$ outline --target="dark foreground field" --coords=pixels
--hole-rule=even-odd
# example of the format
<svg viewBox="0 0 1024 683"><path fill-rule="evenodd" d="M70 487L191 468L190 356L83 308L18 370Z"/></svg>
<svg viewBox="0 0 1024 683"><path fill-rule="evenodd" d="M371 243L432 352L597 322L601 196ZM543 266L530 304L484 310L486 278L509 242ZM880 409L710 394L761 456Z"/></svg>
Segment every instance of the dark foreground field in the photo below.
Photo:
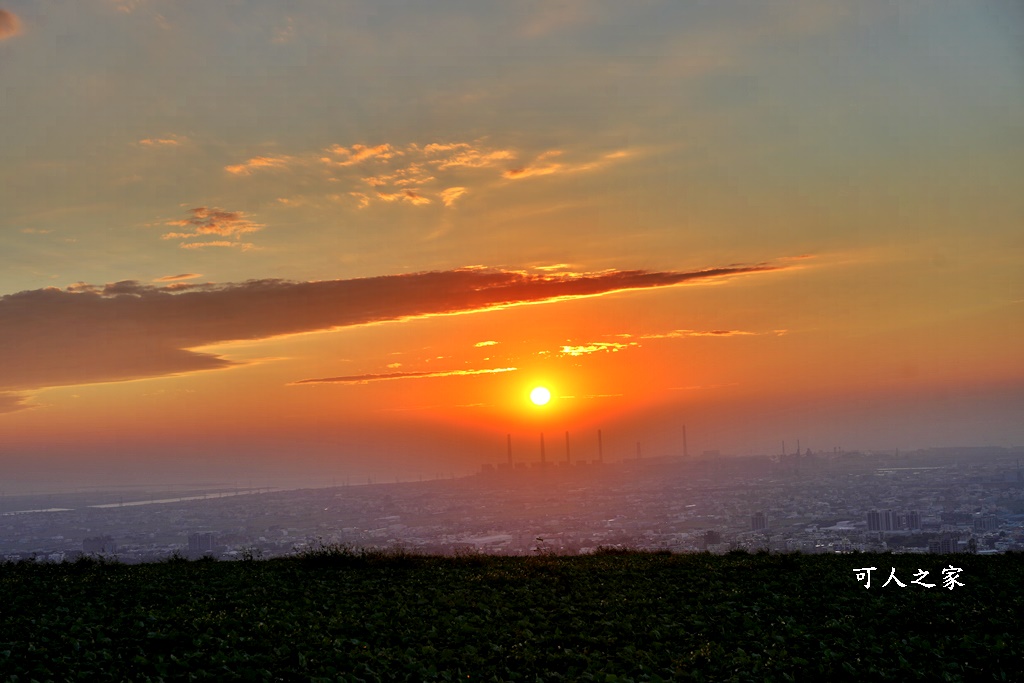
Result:
<svg viewBox="0 0 1024 683"><path fill-rule="evenodd" d="M427 680L549 681L770 680L953 681L1020 680L1024 659L1020 620L1024 615L1024 556L924 555L677 555L634 553L570 557L417 557L333 551L295 559L226 563L208 561L134 565L84 563L0 565L0 680L318 680L327 681ZM942 587L942 569L951 565L963 569L953 590ZM873 566L871 587L866 589L853 570ZM918 569L927 570L932 589L912 583ZM893 567L905 588L886 582Z"/></svg>

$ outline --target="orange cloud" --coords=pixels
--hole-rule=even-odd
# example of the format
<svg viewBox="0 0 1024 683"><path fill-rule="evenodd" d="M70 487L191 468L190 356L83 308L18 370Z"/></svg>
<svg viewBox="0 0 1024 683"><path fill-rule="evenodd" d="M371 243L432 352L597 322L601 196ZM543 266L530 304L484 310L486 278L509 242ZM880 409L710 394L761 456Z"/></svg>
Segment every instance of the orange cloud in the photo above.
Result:
<svg viewBox="0 0 1024 683"><path fill-rule="evenodd" d="M359 144L355 144L350 149L336 144L325 150L339 159L328 157L321 157L322 162L331 166L344 167L373 159L387 160L403 153L396 150L389 144L385 143L374 147L369 147Z"/></svg>
<svg viewBox="0 0 1024 683"><path fill-rule="evenodd" d="M26 409L33 407L31 404L27 403L29 397L13 393L8 393L0 392L0 414L13 412Z"/></svg>
<svg viewBox="0 0 1024 683"><path fill-rule="evenodd" d="M180 247L184 249L200 249L210 247L219 247L238 248L244 251L254 248L254 244L234 241L220 240L214 241L189 243L181 244Z"/></svg>
<svg viewBox="0 0 1024 683"><path fill-rule="evenodd" d="M143 147L156 148L180 146L187 138L180 136L171 136L167 138L148 138L139 140L138 144Z"/></svg>
<svg viewBox="0 0 1024 683"><path fill-rule="evenodd" d="M560 354L577 357L587 355L597 352L616 352L626 348L640 346L635 342L630 342L625 344L614 342L597 342L589 344L573 346L565 345L561 347Z"/></svg>
<svg viewBox="0 0 1024 683"><path fill-rule="evenodd" d="M366 208L377 201L406 203L412 206L427 206L438 200L444 207L453 207L470 189L465 176L472 172L491 172L517 158L515 150L490 147L478 141L434 142L423 145L413 143L403 146L386 143L371 146L360 144L346 146L335 144L315 153L304 153L299 155L257 156L239 164L224 166L225 170L235 175L248 176L259 170L281 170L287 168L310 168L328 166L328 182L352 182L357 179L374 190L371 194L352 189L348 194L357 199L357 208ZM564 151L555 149L542 152L528 165L499 172L508 180L597 169L628 156L629 152L620 150L604 154L590 161L561 160ZM373 174L352 177L359 170L365 171L368 162L374 162ZM335 192L325 195L336 202L341 195ZM162 140L148 140L147 144L158 145ZM446 184L437 189L438 181Z"/></svg>
<svg viewBox="0 0 1024 683"><path fill-rule="evenodd" d="M155 279L154 282L176 282L203 277L199 274L189 273L175 275L163 276Z"/></svg>
<svg viewBox="0 0 1024 683"><path fill-rule="evenodd" d="M0 9L0 40L4 40L18 35L22 33L22 25L18 17L10 11Z"/></svg>
<svg viewBox="0 0 1024 683"><path fill-rule="evenodd" d="M180 247L189 249L216 246L225 246L251 248L252 244L243 244L237 241L242 235L262 229L263 225L249 220L243 212L227 211L214 207L197 207L189 210L191 218L164 222L169 226L193 228L192 232L169 232L161 236L166 240L171 239L188 240L212 236L233 237L236 241L211 241L182 243Z"/></svg>
<svg viewBox="0 0 1024 683"><path fill-rule="evenodd" d="M549 158L561 156L563 151L557 150L551 150L538 156L534 163L528 166L508 170L502 174L507 179L517 179L561 173L594 170L602 167L613 161L628 157L629 153L621 150L605 154L596 160L588 162L575 163L547 162Z"/></svg>
<svg viewBox="0 0 1024 683"><path fill-rule="evenodd" d="M464 149L444 158L432 160L431 163L441 170L458 167L481 168L492 166L499 162L516 158L515 153L509 150L497 150L485 151L472 148L468 146Z"/></svg>
<svg viewBox="0 0 1024 683"><path fill-rule="evenodd" d="M408 202L414 205L422 205L431 203L431 200L419 194L415 190L408 189L400 192L392 193L386 193L378 192L377 197L386 202L391 202L400 200Z"/></svg>
<svg viewBox="0 0 1024 683"><path fill-rule="evenodd" d="M301 380L290 383L294 385L317 383L340 383L363 384L374 381L379 381L416 378L428 378L458 376L467 376L510 372L518 370L514 367L506 367L504 368L496 368L472 370L435 371L413 372L400 372L380 374L367 374L351 376L319 378Z"/></svg>
<svg viewBox="0 0 1024 683"><path fill-rule="evenodd" d="M787 269L785 265L760 264L683 272L617 271L567 276L475 268L359 279L306 282L256 280L238 284L193 284L177 282L162 286L126 281L101 286L78 284L65 289L49 288L0 296L0 392L163 376L229 367L235 362L194 349L230 341L251 340L381 322L501 309L520 305L555 302L624 291L657 288Z"/></svg>
<svg viewBox="0 0 1024 683"><path fill-rule="evenodd" d="M254 157L241 164L225 166L225 170L236 175L250 175L253 171L266 169L279 170L286 168L293 163L294 157L284 155L280 156L260 156Z"/></svg>
<svg viewBox="0 0 1024 683"><path fill-rule="evenodd" d="M358 200L358 208L362 209L368 207L370 203L370 197L364 193L356 192L351 192L350 195Z"/></svg>
<svg viewBox="0 0 1024 683"><path fill-rule="evenodd" d="M453 206L456 201L467 193L468 190L464 187L451 187L442 191L440 194L442 201L446 207Z"/></svg>
<svg viewBox="0 0 1024 683"><path fill-rule="evenodd" d="M762 333L740 330L711 330L707 331L687 330L676 330L666 333L641 335L637 338L644 339L669 339L693 337L719 337L742 336L760 336ZM779 330L774 332L778 334Z"/></svg>

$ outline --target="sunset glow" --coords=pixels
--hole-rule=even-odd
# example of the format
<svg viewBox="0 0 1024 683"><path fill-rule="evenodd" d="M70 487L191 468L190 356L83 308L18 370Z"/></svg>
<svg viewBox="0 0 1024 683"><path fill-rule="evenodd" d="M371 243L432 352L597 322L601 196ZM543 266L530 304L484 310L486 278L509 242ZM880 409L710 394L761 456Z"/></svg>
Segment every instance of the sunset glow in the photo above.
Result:
<svg viewBox="0 0 1024 683"><path fill-rule="evenodd" d="M314 2L191 3L91 0L61 5L9 0L0 7L0 91L5 92L0 162L0 455L6 487L36 490L123 481L242 481L318 486L337 477L398 479L474 472L505 457L506 439L534 443L538 431L580 433L579 458L594 460L601 428L606 458L681 453L680 424L687 423L690 453L775 454L784 439L817 450L1024 444L1024 193L1019 192L1024 106L1019 28L1024 16L1013 4L842 2L715 3L527 2L516 3Z"/></svg>

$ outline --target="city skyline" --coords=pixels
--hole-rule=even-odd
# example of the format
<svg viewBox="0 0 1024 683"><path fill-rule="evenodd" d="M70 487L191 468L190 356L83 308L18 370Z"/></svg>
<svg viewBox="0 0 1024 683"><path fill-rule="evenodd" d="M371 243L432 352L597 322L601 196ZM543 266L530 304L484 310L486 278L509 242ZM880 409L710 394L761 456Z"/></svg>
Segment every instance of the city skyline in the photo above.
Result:
<svg viewBox="0 0 1024 683"><path fill-rule="evenodd" d="M504 460L510 433L522 451L548 433L549 460L558 460L562 432L572 433L573 458L595 460L600 428L606 460L689 453L773 454L784 440L816 451L1024 445L1024 281L1019 162L1024 143L1024 11L1012 1L984 4L789 2L762 4L559 2L487 3L325 2L218 4L153 0L5 1L0 7L0 87L5 93L0 181L0 463L8 489L208 479L282 484L465 474ZM530 402L539 385L550 390L550 402Z"/></svg>

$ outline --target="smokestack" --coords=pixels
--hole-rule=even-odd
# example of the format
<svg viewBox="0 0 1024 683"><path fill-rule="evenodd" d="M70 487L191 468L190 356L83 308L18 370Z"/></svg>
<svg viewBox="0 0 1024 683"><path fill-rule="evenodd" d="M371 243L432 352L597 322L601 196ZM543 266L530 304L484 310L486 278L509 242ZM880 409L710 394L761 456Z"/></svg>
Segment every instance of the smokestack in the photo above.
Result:
<svg viewBox="0 0 1024 683"><path fill-rule="evenodd" d="M571 461L570 455L569 432L567 431L565 432L566 454L566 462L568 465Z"/></svg>
<svg viewBox="0 0 1024 683"><path fill-rule="evenodd" d="M544 439L544 435L542 432L540 436L541 460L541 464L546 464L545 448Z"/></svg>
<svg viewBox="0 0 1024 683"><path fill-rule="evenodd" d="M601 430L598 430L598 462L603 462L603 453L602 438L602 434Z"/></svg>
<svg viewBox="0 0 1024 683"><path fill-rule="evenodd" d="M683 455L686 459L688 456L687 433L685 423L683 426Z"/></svg>
<svg viewBox="0 0 1024 683"><path fill-rule="evenodd" d="M637 441L636 444L636 453L638 461L642 457L641 452L641 446L639 441Z"/></svg>
<svg viewBox="0 0 1024 683"><path fill-rule="evenodd" d="M508 465L512 465L513 461L512 454L512 447L511 436L509 433L507 436L507 451Z"/></svg>

